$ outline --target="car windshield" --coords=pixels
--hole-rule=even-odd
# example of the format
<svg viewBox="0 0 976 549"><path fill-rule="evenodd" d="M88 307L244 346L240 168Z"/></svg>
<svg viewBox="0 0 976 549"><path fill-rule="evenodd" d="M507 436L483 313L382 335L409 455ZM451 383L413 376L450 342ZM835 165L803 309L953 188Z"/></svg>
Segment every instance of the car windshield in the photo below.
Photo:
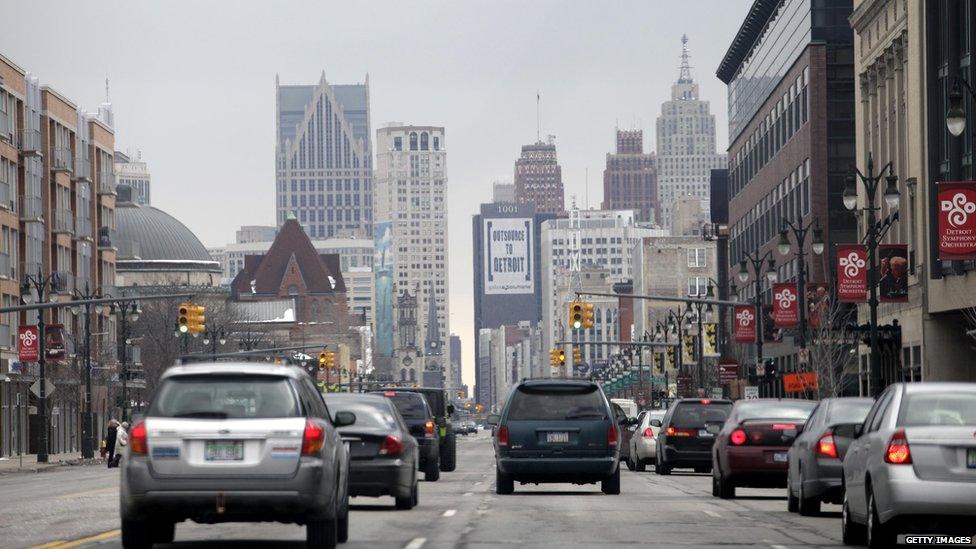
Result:
<svg viewBox="0 0 976 549"><path fill-rule="evenodd" d="M427 403L422 395L413 393L396 393L388 396L393 402L395 406L404 419L425 419L431 417Z"/></svg>
<svg viewBox="0 0 976 549"><path fill-rule="evenodd" d="M831 404L828 419L829 423L833 424L856 423L862 423L874 402L870 400L857 401L837 400Z"/></svg>
<svg viewBox="0 0 976 549"><path fill-rule="evenodd" d="M147 416L158 417L213 419L250 418L276 418L301 416L301 410L294 391L288 379L284 377L268 376L182 376L170 378L164 381L150 407Z"/></svg>
<svg viewBox="0 0 976 549"><path fill-rule="evenodd" d="M731 403L714 403L704 404L700 402L683 402L675 405L676 407L669 425L679 428L705 428L707 424L722 424L727 419L732 406Z"/></svg>
<svg viewBox="0 0 976 549"><path fill-rule="evenodd" d="M507 416L508 420L552 420L575 419L607 419L606 401L597 387L584 385L576 386L520 387L513 393Z"/></svg>
<svg viewBox="0 0 976 549"><path fill-rule="evenodd" d="M753 401L741 403L737 411L738 420L763 419L787 419L806 420L816 405L815 401L795 401L791 402L781 401Z"/></svg>
<svg viewBox="0 0 976 549"><path fill-rule="evenodd" d="M946 392L910 394L905 396L899 415L898 426L967 426L976 425L976 392L963 392Z"/></svg>
<svg viewBox="0 0 976 549"><path fill-rule="evenodd" d="M334 419L336 412L345 411L355 414L356 420L354 425L343 427L339 430L356 430L364 428L375 428L392 430L396 425L396 421L387 405L381 402L373 402L359 401L349 398L331 398L326 394L326 403Z"/></svg>

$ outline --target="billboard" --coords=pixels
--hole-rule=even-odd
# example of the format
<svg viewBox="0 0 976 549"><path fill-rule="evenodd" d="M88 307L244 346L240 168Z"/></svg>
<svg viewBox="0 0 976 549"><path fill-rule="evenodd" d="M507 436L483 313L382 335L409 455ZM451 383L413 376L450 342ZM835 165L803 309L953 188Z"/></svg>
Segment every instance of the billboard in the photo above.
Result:
<svg viewBox="0 0 976 549"><path fill-rule="evenodd" d="M488 295L511 294L533 294L534 290L532 233L533 223L532 218L495 218L483 220L484 264L484 293Z"/></svg>
<svg viewBox="0 0 976 549"><path fill-rule="evenodd" d="M940 260L969 260L976 259L976 182L972 181L964 182L939 182L937 191L938 217L938 256Z"/></svg>
<svg viewBox="0 0 976 549"><path fill-rule="evenodd" d="M393 355L394 340L393 327L393 277L392 222L387 222L374 223L374 266L375 288L375 308L374 315L376 346L378 355L388 357Z"/></svg>

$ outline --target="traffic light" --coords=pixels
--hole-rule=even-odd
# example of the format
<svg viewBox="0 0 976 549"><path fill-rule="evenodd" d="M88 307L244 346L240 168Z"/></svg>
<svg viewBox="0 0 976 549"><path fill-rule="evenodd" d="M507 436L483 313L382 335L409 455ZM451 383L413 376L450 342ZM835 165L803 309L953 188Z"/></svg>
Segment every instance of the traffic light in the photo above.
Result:
<svg viewBox="0 0 976 549"><path fill-rule="evenodd" d="M335 353L330 351L324 351L320 360L321 365L326 368L332 368L335 364Z"/></svg>
<svg viewBox="0 0 976 549"><path fill-rule="evenodd" d="M462 391L457 391L457 399L463 399L464 397L464 392Z"/></svg>
<svg viewBox="0 0 976 549"><path fill-rule="evenodd" d="M549 353L550 359L550 365L555 366L559 364L559 348L552 348Z"/></svg>
<svg viewBox="0 0 976 549"><path fill-rule="evenodd" d="M190 304L188 308L187 323L189 333L202 333L206 331L205 323L206 319L204 315L205 311L205 307L194 304Z"/></svg>
<svg viewBox="0 0 976 549"><path fill-rule="evenodd" d="M558 365L563 367L566 363L566 357L565 350L561 348L559 349L558 350Z"/></svg>
<svg viewBox="0 0 976 549"><path fill-rule="evenodd" d="M189 323L190 307L193 306L189 303L180 303L178 311L178 326L179 332L184 334L189 332Z"/></svg>
<svg viewBox="0 0 976 549"><path fill-rule="evenodd" d="M570 303L569 310L569 324L573 330L577 330L582 329L584 324L584 305L582 301L577 300Z"/></svg>
<svg viewBox="0 0 976 549"><path fill-rule="evenodd" d="M581 348L575 345L572 349L573 360L574 364L582 364L582 357Z"/></svg>
<svg viewBox="0 0 976 549"><path fill-rule="evenodd" d="M583 307L583 329L592 329L594 326L594 305L588 302L584 302Z"/></svg>
<svg viewBox="0 0 976 549"><path fill-rule="evenodd" d="M318 362L320 370L326 366L327 358L327 352L325 351L321 351L318 357Z"/></svg>

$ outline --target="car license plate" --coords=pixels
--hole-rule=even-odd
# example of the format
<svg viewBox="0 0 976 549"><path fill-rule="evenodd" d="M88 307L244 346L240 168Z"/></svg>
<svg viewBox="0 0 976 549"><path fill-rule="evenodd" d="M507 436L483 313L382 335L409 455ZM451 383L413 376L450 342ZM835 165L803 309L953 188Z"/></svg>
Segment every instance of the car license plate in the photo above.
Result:
<svg viewBox="0 0 976 549"><path fill-rule="evenodd" d="M207 441L205 447L205 461L239 461L243 460L243 441Z"/></svg>
<svg viewBox="0 0 976 549"><path fill-rule="evenodd" d="M569 443L569 432L547 432L547 439L546 439L548 443Z"/></svg>
<svg viewBox="0 0 976 549"><path fill-rule="evenodd" d="M788 461L788 456L787 452L777 452L773 454L773 461L775 462L779 462L784 463Z"/></svg>
<svg viewBox="0 0 976 549"><path fill-rule="evenodd" d="M700 429L698 435L701 437L713 437L714 435L708 431L704 429Z"/></svg>
<svg viewBox="0 0 976 549"><path fill-rule="evenodd" d="M967 452L967 467L976 469L976 448L970 448Z"/></svg>

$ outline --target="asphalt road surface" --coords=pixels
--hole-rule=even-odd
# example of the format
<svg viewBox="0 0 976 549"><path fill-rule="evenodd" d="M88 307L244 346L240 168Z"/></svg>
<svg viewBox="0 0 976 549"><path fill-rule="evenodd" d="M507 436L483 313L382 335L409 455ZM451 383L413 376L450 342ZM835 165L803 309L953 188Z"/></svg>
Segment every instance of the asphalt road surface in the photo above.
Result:
<svg viewBox="0 0 976 549"><path fill-rule="evenodd" d="M622 471L621 496L602 495L598 485L516 485L515 495L499 496L494 493L494 463L490 437L484 431L477 436L459 437L457 472L443 474L438 482L420 484L420 505L412 511L395 511L392 498L353 498L348 548L544 547L579 548L618 546L705 547L816 547L840 545L839 506L825 505L822 517L804 517L786 512L785 491L739 489L737 500L723 501L711 496L710 476L677 472L669 476ZM0 477L0 547L43 547L48 548L91 547L120 548L118 509L118 469L91 467L66 467L50 472L15 474ZM175 544L155 547L180 548L304 548L304 527L269 523L207 525L183 523L177 525Z"/></svg>

